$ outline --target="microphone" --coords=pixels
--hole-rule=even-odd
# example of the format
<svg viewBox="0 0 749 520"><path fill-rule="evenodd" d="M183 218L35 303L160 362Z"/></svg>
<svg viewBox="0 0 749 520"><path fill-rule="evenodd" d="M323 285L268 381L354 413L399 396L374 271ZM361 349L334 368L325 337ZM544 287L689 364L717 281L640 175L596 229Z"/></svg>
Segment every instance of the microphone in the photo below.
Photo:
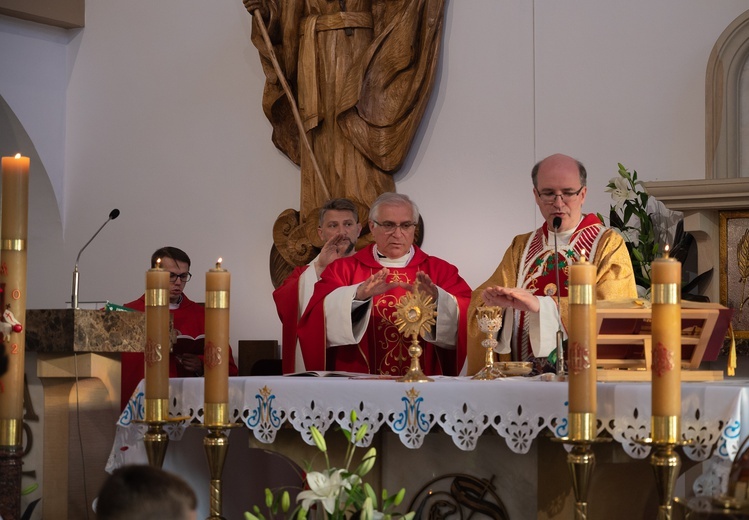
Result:
<svg viewBox="0 0 749 520"><path fill-rule="evenodd" d="M74 269L72 291L71 306L74 310L78 308L79 278L78 264L81 254L99 233L108 222L117 218L120 213L119 209L114 208L109 214L108 218L81 249L77 255Z"/></svg>
<svg viewBox="0 0 749 520"><path fill-rule="evenodd" d="M556 294L557 298L558 316L558 330L556 334L556 344L557 352L556 367L557 379L564 378L564 364L563 341L563 336L561 316L560 294L561 292L559 269L558 249L557 240L557 233L562 222L562 218L558 216L553 218L552 225L554 232L554 245L555 271L557 291Z"/></svg>

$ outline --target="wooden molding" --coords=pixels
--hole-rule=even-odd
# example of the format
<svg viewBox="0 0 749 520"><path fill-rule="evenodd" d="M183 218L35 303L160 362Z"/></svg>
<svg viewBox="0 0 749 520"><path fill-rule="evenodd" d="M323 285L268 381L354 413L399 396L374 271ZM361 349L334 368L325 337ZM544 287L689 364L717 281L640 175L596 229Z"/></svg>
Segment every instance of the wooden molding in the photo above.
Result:
<svg viewBox="0 0 749 520"><path fill-rule="evenodd" d="M43 24L69 29L84 27L85 17L85 0L0 0L0 14L6 15Z"/></svg>

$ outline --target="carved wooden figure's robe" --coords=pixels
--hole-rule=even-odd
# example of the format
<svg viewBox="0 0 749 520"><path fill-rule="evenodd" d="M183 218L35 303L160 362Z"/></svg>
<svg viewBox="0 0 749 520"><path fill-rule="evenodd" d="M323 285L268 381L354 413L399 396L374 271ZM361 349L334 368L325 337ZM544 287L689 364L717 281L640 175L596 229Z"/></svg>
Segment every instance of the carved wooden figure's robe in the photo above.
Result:
<svg viewBox="0 0 749 520"><path fill-rule="evenodd" d="M297 99L302 120L330 197L345 197L361 202L368 208L381 193L395 190L392 174L403 163L427 104L438 61L444 14L444 0L269 0L268 30L280 65ZM252 40L260 53L266 78L263 100L263 110L273 126L273 143L301 168L301 220L305 219L315 208L321 207L328 198L311 166L309 157L300 145L299 134L289 103L276 76L259 30L254 21Z"/></svg>

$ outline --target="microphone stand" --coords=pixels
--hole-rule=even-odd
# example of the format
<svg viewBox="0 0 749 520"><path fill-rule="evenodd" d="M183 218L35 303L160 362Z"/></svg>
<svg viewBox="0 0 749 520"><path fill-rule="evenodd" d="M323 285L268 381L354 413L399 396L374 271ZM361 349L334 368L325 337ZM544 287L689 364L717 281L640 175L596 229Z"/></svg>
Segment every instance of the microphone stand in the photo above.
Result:
<svg viewBox="0 0 749 520"><path fill-rule="evenodd" d="M78 309L79 281L79 274L78 265L80 257L83 251L93 240L108 222L118 217L121 212L117 209L113 209L110 213L108 218L81 249L76 258L73 275L71 306L74 309Z"/></svg>
<svg viewBox="0 0 749 520"><path fill-rule="evenodd" d="M561 310L560 297L561 291L559 269L557 234L561 221L561 217L555 217L553 221L554 235L555 274L557 290L556 294L557 298L558 316L558 329L556 335L556 347L557 351L556 368L556 378L560 380L564 379L565 372L564 369L563 334L561 316Z"/></svg>

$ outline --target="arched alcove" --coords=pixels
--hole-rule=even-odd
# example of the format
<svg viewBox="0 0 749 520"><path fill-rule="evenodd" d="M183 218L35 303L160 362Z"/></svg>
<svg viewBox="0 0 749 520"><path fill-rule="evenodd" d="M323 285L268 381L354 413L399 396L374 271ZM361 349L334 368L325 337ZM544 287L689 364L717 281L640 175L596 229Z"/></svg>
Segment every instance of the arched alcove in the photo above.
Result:
<svg viewBox="0 0 749 520"><path fill-rule="evenodd" d="M749 70L749 9L734 20L724 31L715 43L708 62L706 80L706 179L749 177L749 74L743 73Z"/></svg>
<svg viewBox="0 0 749 520"><path fill-rule="evenodd" d="M18 118L2 96L0 96L0 156L12 156L19 152L30 158L29 187L29 199L27 305L30 308L64 308L65 302L60 300L58 291L48 290L60 284L58 269L50 268L51 259L62 259L63 237L61 215L55 194L47 172L31 139Z"/></svg>

